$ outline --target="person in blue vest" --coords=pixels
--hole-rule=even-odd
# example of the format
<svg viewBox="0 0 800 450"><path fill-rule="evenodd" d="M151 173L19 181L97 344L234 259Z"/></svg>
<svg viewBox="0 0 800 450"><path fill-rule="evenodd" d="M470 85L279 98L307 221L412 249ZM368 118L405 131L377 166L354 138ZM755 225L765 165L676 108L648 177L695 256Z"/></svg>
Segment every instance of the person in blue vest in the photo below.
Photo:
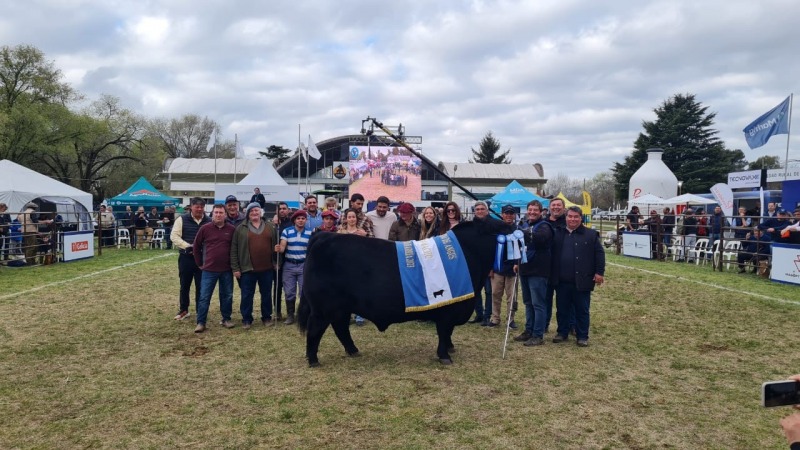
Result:
<svg viewBox="0 0 800 450"><path fill-rule="evenodd" d="M297 296L302 296L303 272L307 249L312 230L306 229L307 214L305 210L298 210L290 217L294 226L284 229L281 233L280 242L276 247L276 252L284 253L283 283L287 313L287 318L284 322L285 326L295 323L295 308Z"/></svg>
<svg viewBox="0 0 800 450"><path fill-rule="evenodd" d="M195 287L195 302L196 308L200 298L202 271L195 262L193 254L193 243L200 227L211 221L205 213L205 201L200 197L192 198L189 212L176 218L170 236L173 246L179 250L178 267L180 284L179 303L179 311L174 320L183 320L190 316L189 311L190 301L189 294L193 280Z"/></svg>

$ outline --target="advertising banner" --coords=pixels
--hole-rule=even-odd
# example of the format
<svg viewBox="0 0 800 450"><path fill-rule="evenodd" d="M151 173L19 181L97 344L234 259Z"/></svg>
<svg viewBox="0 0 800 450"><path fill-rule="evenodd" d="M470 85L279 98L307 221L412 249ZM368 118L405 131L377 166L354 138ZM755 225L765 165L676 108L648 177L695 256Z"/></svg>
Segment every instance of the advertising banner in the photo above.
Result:
<svg viewBox="0 0 800 450"><path fill-rule="evenodd" d="M775 242L772 246L772 266L770 276L771 280L800 285L800 245L794 245L776 243Z"/></svg>
<svg viewBox="0 0 800 450"><path fill-rule="evenodd" d="M728 185L731 189L742 188L757 188L761 186L761 170L752 170L750 171L736 172L728 174Z"/></svg>
<svg viewBox="0 0 800 450"><path fill-rule="evenodd" d="M82 232L69 232L63 233L63 239L64 261L71 261L81 259L89 258L94 256L94 233L90 231L84 231Z"/></svg>
<svg viewBox="0 0 800 450"><path fill-rule="evenodd" d="M623 232L623 255L647 259L651 259L650 235L645 233Z"/></svg>

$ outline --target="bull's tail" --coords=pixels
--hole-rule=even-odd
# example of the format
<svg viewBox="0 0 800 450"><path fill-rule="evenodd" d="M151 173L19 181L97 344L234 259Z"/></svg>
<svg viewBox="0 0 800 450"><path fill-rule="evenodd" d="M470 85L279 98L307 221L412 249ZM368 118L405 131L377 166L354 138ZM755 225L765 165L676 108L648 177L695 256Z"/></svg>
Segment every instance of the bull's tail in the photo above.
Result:
<svg viewBox="0 0 800 450"><path fill-rule="evenodd" d="M308 321L311 313L311 309L307 298L303 295L301 295L297 313L297 326L301 333L305 334L307 327Z"/></svg>

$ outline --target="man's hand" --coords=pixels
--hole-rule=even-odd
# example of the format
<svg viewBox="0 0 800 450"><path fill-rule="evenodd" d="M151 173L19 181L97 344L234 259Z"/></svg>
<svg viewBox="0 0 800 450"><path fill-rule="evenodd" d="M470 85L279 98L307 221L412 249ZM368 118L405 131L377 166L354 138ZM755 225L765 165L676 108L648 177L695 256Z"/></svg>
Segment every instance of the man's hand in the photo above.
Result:
<svg viewBox="0 0 800 450"><path fill-rule="evenodd" d="M236 279L240 279L241 277L241 273L240 271L237 271L233 272L233 274Z"/></svg>
<svg viewBox="0 0 800 450"><path fill-rule="evenodd" d="M604 282L604 278L603 276L599 274L595 274L593 278L593 281L598 285L602 285Z"/></svg>

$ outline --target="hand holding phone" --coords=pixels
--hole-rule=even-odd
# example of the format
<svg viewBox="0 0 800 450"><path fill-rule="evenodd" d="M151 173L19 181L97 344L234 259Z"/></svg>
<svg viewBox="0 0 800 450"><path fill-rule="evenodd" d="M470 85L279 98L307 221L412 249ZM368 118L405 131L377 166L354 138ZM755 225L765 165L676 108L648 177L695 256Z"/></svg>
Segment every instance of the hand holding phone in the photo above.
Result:
<svg viewBox="0 0 800 450"><path fill-rule="evenodd" d="M762 384L762 406L767 407L776 407L783 406L800 405L800 381L792 380L786 380L784 381L778 381L766 382Z"/></svg>

